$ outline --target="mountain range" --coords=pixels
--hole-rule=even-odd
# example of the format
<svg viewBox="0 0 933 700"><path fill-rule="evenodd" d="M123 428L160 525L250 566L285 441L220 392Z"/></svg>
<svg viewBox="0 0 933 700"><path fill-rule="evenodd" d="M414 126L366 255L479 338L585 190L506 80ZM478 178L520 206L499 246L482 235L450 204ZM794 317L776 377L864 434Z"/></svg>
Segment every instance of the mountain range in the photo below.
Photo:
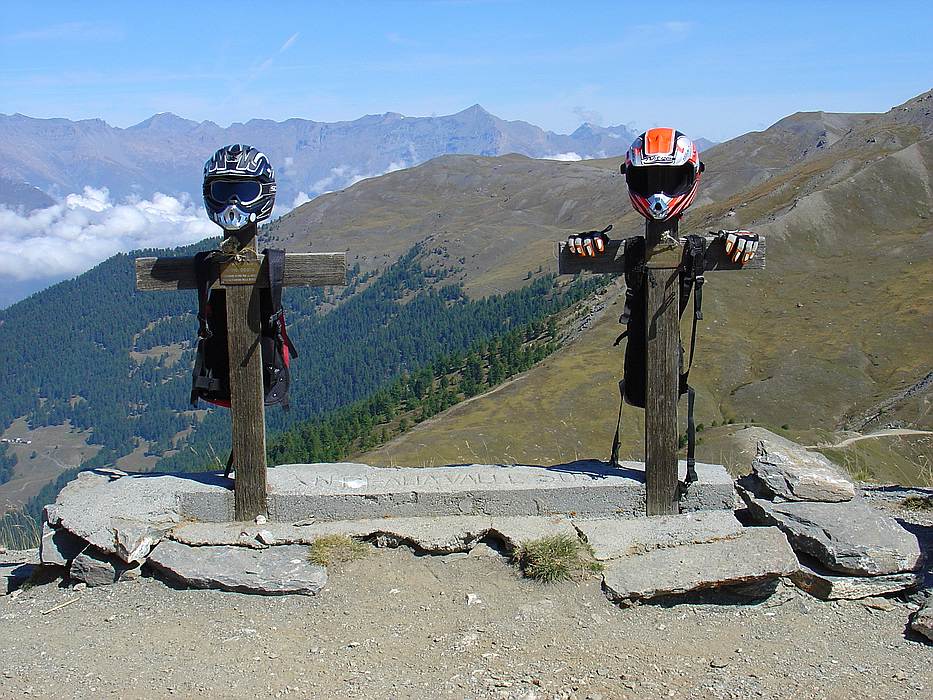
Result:
<svg viewBox="0 0 933 700"><path fill-rule="evenodd" d="M698 421L718 429L704 432L701 457L728 463L734 449L722 424L757 423L815 443L894 396L903 396L878 421L928 429L933 426L928 328L933 327L933 188L933 92L927 92L883 114L800 113L707 150L700 196L681 226L682 233L746 227L768 236L768 266L761 274L723 273L708 276L696 363L691 378L699 390ZM574 162L538 160L522 156L443 155L421 165L370 179L318 197L262 228L265 241L295 251L347 250L355 281L344 293L288 290L299 337L336 354L316 376L317 392L339 405L342 383L365 395L338 344L384 332L400 319L419 320L412 302L427 293L480 314L474 304L538 284L555 269L555 242L574 232L614 224L614 238L640 233L643 224L628 203L618 157ZM201 417L184 411L192 334L191 296L133 294L130 258L119 256L73 281L60 284L0 313L0 372L15 395L0 399L3 429L30 414L126 455L120 466L131 467L198 440ZM577 303L583 332L557 352L512 381L451 408L359 457L378 464L421 464L472 461L551 463L578 456L604 456L612 433L621 353L612 346L621 307L619 281L607 293ZM24 377L25 340L39 316L64 339L81 340L87 358L68 357L68 377L51 356L41 375ZM121 443L98 434L86 396L90 369L109 377L93 386L97 401L112 400L108 431L146 424L149 438ZM903 484L916 479L916 467L895 448L865 468L878 475L896 475ZM625 433L624 452L637 457L640 443L636 410ZM353 310L380 293L384 310L377 315ZM71 299L77 293L96 299L76 316ZM444 352L460 348L447 330L437 336ZM117 334L103 335L113 310L120 312ZM379 369L414 367L397 356ZM166 427L145 414L159 408ZM328 327L349 329L328 337ZM339 347L322 344L331 336Z"/></svg>
<svg viewBox="0 0 933 700"><path fill-rule="evenodd" d="M86 187L107 188L116 202L128 196L149 197L154 191L172 195L186 193L199 201L203 161L219 146L229 143L250 143L263 149L277 169L279 211L284 211L314 195L346 187L358 180L416 165L444 154L471 154L489 156L517 153L533 157L572 159L614 156L624 152L635 136L627 126L602 127L585 122L569 136L547 131L526 122L502 120L476 104L458 113L446 116L410 117L395 113L365 116L352 121L328 123L295 118L279 122L259 118L224 128L211 121L196 122L163 112L127 128L116 128L101 120L38 119L18 114L0 116L0 205L29 210Z"/></svg>

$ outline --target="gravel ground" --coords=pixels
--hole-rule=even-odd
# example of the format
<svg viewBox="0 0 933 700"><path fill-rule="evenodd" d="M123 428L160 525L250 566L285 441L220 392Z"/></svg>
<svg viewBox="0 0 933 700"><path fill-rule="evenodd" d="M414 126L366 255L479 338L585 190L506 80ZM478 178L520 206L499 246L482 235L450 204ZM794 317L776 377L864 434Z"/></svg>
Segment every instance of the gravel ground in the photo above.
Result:
<svg viewBox="0 0 933 700"><path fill-rule="evenodd" d="M418 556L404 549L383 549L331 572L330 584L319 596L266 598L214 591L176 590L149 578L108 587L74 591L57 582L33 586L13 597L0 598L0 695L4 697L96 698L227 697L388 698L603 698L925 698L933 695L933 648L905 630L914 602L878 599L860 602L823 603L783 584L767 601L749 605L702 602L669 606L614 607L603 595L598 581L544 585L521 578L501 557L490 555Z"/></svg>

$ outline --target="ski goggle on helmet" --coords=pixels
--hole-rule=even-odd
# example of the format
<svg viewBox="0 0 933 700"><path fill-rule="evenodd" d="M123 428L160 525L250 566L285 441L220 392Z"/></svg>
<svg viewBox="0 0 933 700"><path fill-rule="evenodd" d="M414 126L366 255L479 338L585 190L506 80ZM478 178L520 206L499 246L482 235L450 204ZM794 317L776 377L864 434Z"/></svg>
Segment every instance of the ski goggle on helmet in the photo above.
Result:
<svg viewBox="0 0 933 700"><path fill-rule="evenodd" d="M210 218L226 230L235 231L270 217L274 205L276 186L273 169L268 159L262 152L248 145L238 144L221 147L204 165L203 195L205 206Z"/></svg>
<svg viewBox="0 0 933 700"><path fill-rule="evenodd" d="M671 128L651 128L634 141L626 154L626 161L621 167L621 171L625 176L630 198L634 208L649 220L662 221L679 216L687 209L696 197L701 173L705 169L699 158L699 151L693 142L681 132Z"/></svg>

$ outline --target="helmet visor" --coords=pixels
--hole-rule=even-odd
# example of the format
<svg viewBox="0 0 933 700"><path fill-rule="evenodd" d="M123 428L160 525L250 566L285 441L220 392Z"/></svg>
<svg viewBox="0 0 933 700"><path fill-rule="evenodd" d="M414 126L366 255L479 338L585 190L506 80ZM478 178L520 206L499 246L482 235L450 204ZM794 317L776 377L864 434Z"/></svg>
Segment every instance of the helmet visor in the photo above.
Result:
<svg viewBox="0 0 933 700"><path fill-rule="evenodd" d="M235 199L242 204L250 204L259 198L261 193L261 185L258 181L249 179L218 179L211 182L209 186L210 197L215 201L221 203L229 202Z"/></svg>
<svg viewBox="0 0 933 700"><path fill-rule="evenodd" d="M630 191L645 198L659 194L663 194L669 197L677 196L688 192L693 186L695 179L695 171L693 165L688 163L680 166L657 165L626 168L626 180Z"/></svg>

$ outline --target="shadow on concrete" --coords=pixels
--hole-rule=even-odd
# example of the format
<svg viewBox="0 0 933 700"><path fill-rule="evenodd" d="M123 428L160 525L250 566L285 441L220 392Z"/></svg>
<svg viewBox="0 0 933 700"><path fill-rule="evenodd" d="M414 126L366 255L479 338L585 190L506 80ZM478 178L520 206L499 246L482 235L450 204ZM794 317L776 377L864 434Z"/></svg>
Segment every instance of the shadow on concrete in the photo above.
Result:
<svg viewBox="0 0 933 700"><path fill-rule="evenodd" d="M141 479L163 477L172 477L206 485L233 489L234 478L224 477L223 472L125 472L119 473L113 470L104 468L88 470L92 473L103 476L107 476L114 480L118 478L124 478Z"/></svg>
<svg viewBox="0 0 933 700"><path fill-rule="evenodd" d="M576 460L576 461L540 468L553 471L582 474L586 474L595 478L621 477L641 482L645 481L645 474L643 470L638 470L623 466L613 467L610 463L598 460Z"/></svg>
<svg viewBox="0 0 933 700"><path fill-rule="evenodd" d="M499 463L481 466L512 467L520 467L524 469L535 469L547 472L557 472L577 474L584 474L594 478L622 477L641 482L645 481L644 471L623 466L613 467L607 462L599 460L584 460L586 459L552 465L514 464L503 464ZM453 464L435 465L429 468L459 468L476 467L477 463L459 463ZM421 467L400 466L368 465L378 469L420 469Z"/></svg>

